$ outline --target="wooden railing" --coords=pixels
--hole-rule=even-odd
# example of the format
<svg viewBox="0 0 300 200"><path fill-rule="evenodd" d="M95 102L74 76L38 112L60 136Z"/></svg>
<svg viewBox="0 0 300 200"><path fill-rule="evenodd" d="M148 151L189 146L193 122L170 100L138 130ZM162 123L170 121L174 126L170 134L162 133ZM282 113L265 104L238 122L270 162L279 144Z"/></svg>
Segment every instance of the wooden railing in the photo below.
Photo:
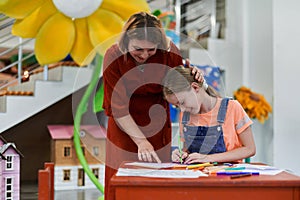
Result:
<svg viewBox="0 0 300 200"><path fill-rule="evenodd" d="M54 200L54 163L46 163L44 164L44 168L43 170L39 170L38 175L38 200Z"/></svg>

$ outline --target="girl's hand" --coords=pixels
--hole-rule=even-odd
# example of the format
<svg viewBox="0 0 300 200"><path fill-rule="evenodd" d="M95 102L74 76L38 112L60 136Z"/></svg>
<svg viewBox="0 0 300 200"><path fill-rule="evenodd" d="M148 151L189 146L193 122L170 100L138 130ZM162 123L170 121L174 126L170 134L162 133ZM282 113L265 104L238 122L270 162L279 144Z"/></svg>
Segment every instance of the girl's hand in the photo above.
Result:
<svg viewBox="0 0 300 200"><path fill-rule="evenodd" d="M185 152L180 152L179 149L175 149L172 153L172 162L174 162L181 163L179 162L187 158L188 154Z"/></svg>
<svg viewBox="0 0 300 200"><path fill-rule="evenodd" d="M187 164L197 163L206 162L210 162L209 157L209 155L202 154L198 153L192 153L190 154L189 154L184 163Z"/></svg>
<svg viewBox="0 0 300 200"><path fill-rule="evenodd" d="M154 150L153 146L151 145L149 141L145 139L146 140L142 140L144 141L139 142L138 147L138 159L141 161L150 162L154 162L161 163L161 161L158 156Z"/></svg>

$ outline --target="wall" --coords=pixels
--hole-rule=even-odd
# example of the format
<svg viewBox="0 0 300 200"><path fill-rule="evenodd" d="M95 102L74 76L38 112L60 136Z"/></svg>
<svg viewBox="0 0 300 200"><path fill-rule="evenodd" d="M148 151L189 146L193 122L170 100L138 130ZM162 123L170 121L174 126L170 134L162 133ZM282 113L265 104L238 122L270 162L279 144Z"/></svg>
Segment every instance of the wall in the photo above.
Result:
<svg viewBox="0 0 300 200"><path fill-rule="evenodd" d="M273 106L273 55L272 51L273 47L272 10L272 0L250 0L252 1L244 0L242 8L243 12L243 56L243 84L250 88L254 91L264 95L267 101ZM273 165L273 117L272 113L270 119L263 124L260 123L256 120L254 120L253 131L257 148L257 153L252 160L255 161L262 162Z"/></svg>
<svg viewBox="0 0 300 200"><path fill-rule="evenodd" d="M300 175L300 161L299 157L300 151L297 147L300 140L300 121L297 114L300 110L300 96L296 81L300 72L300 62L299 58L300 46L300 27L295 25L299 23L300 15L298 11L300 4L299 0L263 0L226 0L226 17L227 27L224 41L210 39L209 48L209 52L217 65L223 66L226 71L226 93L229 95L238 87L243 84L249 87L255 91L264 95L267 100L273 105L273 112L270 119L264 125L260 124L256 121L253 126L253 130L257 147L257 154L251 160L266 163L280 168L289 170L296 174Z"/></svg>
<svg viewBox="0 0 300 200"><path fill-rule="evenodd" d="M300 139L300 121L299 117L300 105L299 81L300 67L300 61L299 57L300 47L300 28L299 24L300 16L299 10L300 4L300 0L274 0L273 5L273 24L274 30L273 50L274 58L273 63L274 71L273 75L274 85L274 164L282 168L291 170L299 175L300 175L300 161L299 157L300 153L300 149L298 148Z"/></svg>
<svg viewBox="0 0 300 200"><path fill-rule="evenodd" d="M21 160L21 182L26 181L37 181L38 170L43 168L45 162L49 162L51 158L50 150L51 146L51 137L47 125L74 125L73 117L74 113L73 109L77 107L82 96L86 90L86 86L74 93L66 97L58 102L50 106L33 116L27 119L13 127L5 131L1 134L7 141L15 143L17 147L24 156ZM92 103L90 101L87 111L83 117L83 121L86 121L86 123L82 122L82 124L98 124L95 115L92 111L91 107Z"/></svg>
<svg viewBox="0 0 300 200"><path fill-rule="evenodd" d="M227 96L233 96L233 92L241 86L244 85L251 88L254 91L263 94L267 100L272 104L273 90L273 79L272 34L272 0L266 0L262 1L258 0L226 0L226 22L225 39L208 39L208 51L205 55L202 50L190 49L190 58L192 63L203 64L211 64L219 66L225 70L225 80L223 93ZM257 148L257 152L255 156L250 159L254 162L261 162L273 165L273 122L272 117L263 125L254 119L253 132Z"/></svg>
<svg viewBox="0 0 300 200"><path fill-rule="evenodd" d="M21 160L21 182L26 181L37 181L38 171L39 169L43 169L44 163L50 161L50 143L51 139L50 134L47 128L47 125L52 124L73 124L72 105L72 100L69 96L37 114L27 119L13 127L5 131L1 134L7 141L14 142L16 146L24 156Z"/></svg>

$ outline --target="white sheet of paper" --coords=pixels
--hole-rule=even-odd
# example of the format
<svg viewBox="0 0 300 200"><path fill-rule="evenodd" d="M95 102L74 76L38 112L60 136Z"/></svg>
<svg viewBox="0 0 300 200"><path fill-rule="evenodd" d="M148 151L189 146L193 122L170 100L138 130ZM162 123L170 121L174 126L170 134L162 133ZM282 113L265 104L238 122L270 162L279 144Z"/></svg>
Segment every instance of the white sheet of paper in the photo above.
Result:
<svg viewBox="0 0 300 200"><path fill-rule="evenodd" d="M283 171L285 170L279 169L273 166L263 165L244 164L237 164L237 167L245 167L245 170L242 171L253 172L259 172L260 175L274 175L278 174Z"/></svg>
<svg viewBox="0 0 300 200"><path fill-rule="evenodd" d="M171 168L175 166L180 166L185 167L188 165L173 163L158 163L142 162L131 162L129 163L125 163L125 165L127 165L141 167L156 169L158 169Z"/></svg>
<svg viewBox="0 0 300 200"><path fill-rule="evenodd" d="M146 177L165 178L197 178L201 176L207 176L209 175L205 174L198 170L169 170L145 169L133 169L123 168L119 168L116 174L116 176L137 176Z"/></svg>

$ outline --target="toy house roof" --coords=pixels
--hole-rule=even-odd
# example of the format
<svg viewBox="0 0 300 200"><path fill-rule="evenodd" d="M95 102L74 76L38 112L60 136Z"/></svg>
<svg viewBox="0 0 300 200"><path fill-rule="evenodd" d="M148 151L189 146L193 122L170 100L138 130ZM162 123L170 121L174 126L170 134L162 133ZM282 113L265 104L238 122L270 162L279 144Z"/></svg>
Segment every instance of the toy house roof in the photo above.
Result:
<svg viewBox="0 0 300 200"><path fill-rule="evenodd" d="M22 153L17 149L15 144L14 143L10 143L5 140L2 136L0 136L0 140L1 140L3 144L4 145L0 146L0 156L2 159L6 159L4 155L4 153L5 153L7 149L12 148L22 157L24 157Z"/></svg>
<svg viewBox="0 0 300 200"><path fill-rule="evenodd" d="M73 138L74 130L74 126L72 125L47 125L48 129L53 140L54 139L69 139ZM103 127L99 125L84 125L80 126L80 132L83 131L88 133L93 137L97 139L101 139L106 138L106 129Z"/></svg>

